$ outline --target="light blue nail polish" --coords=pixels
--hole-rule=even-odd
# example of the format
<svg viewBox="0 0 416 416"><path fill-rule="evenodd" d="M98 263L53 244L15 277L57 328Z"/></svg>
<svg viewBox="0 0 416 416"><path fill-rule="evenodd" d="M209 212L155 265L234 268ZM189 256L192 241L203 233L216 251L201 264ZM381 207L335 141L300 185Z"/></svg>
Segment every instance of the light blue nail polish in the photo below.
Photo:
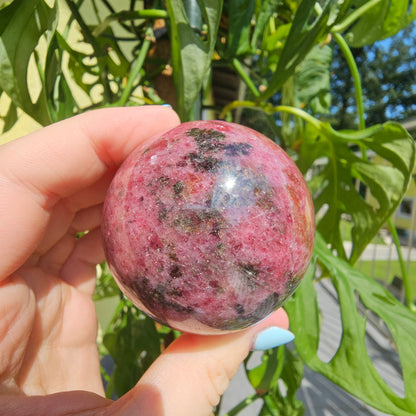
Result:
<svg viewBox="0 0 416 416"><path fill-rule="evenodd" d="M167 103L161 104L164 108L165 107L172 109L172 106L169 104Z"/></svg>
<svg viewBox="0 0 416 416"><path fill-rule="evenodd" d="M287 330L277 327L269 327L258 334L254 342L252 350L265 350L277 347L288 343L294 340L295 337L293 333Z"/></svg>

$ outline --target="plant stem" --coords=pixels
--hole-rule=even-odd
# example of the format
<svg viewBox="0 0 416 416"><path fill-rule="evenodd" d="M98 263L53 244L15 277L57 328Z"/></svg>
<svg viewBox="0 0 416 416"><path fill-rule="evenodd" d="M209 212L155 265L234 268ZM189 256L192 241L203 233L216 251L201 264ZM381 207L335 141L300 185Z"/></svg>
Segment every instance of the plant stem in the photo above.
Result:
<svg viewBox="0 0 416 416"><path fill-rule="evenodd" d="M247 86L253 94L255 97L259 97L260 93L255 85L243 67L241 63L238 59L234 58L232 62L234 68L243 81Z"/></svg>
<svg viewBox="0 0 416 416"><path fill-rule="evenodd" d="M286 112L299 117L313 125L317 130L321 130L321 122L308 113L301 109L296 107L288 106L284 105L280 105L275 107L274 106L274 111L277 112Z"/></svg>
<svg viewBox="0 0 416 416"><path fill-rule="evenodd" d="M247 397L239 403L223 416L233 416L238 414L241 410L245 408L251 404L260 397L257 393L253 393Z"/></svg>
<svg viewBox="0 0 416 416"><path fill-rule="evenodd" d="M358 117L359 119L359 129L361 130L365 129L365 125L364 108L362 91L361 80L357 65L350 49L344 38L338 33L332 33L335 40L339 46L346 60L352 76L353 78L357 108Z"/></svg>
<svg viewBox="0 0 416 416"><path fill-rule="evenodd" d="M296 107L281 105L275 107L271 105L260 105L253 101L244 100L240 101L236 100L225 106L219 116L220 119L224 118L227 113L234 109L242 107L248 108L252 108L257 110L265 112L267 114L271 114L277 112L286 112L299 117L310 123L318 130L322 130L321 122L308 113Z"/></svg>
<svg viewBox="0 0 416 416"><path fill-rule="evenodd" d="M138 19L167 19L168 15L167 11L163 10L154 9L150 10L144 9L146 10L124 11L114 13L105 18L94 30L93 34L96 36L101 35L107 28L111 23L116 21L120 23L125 29L132 33L132 29L121 22L128 21L132 21Z"/></svg>
<svg viewBox="0 0 416 416"><path fill-rule="evenodd" d="M334 26L332 29L333 32L342 32L344 31L350 26L359 18L364 14L370 9L382 1L383 0L371 0L366 2L360 7L350 14L344 21L339 24Z"/></svg>
<svg viewBox="0 0 416 416"><path fill-rule="evenodd" d="M390 216L388 223L395 247L398 255L400 267L402 275L403 284L405 292L405 298L406 304L412 312L416 312L416 307L413 301L411 291L410 282L405 263L401 250L401 246L398 235L397 230L393 221Z"/></svg>
<svg viewBox="0 0 416 416"><path fill-rule="evenodd" d="M124 106L127 102L134 88L134 84L142 68L154 36L152 27L150 25L145 32L145 37L143 42L139 53L133 65L130 73L125 87L120 98L115 105Z"/></svg>
<svg viewBox="0 0 416 416"><path fill-rule="evenodd" d="M219 116L220 119L224 119L226 115L234 109L243 107L256 109L260 111L264 110L255 103L255 102L247 100L236 100L226 105L222 110Z"/></svg>

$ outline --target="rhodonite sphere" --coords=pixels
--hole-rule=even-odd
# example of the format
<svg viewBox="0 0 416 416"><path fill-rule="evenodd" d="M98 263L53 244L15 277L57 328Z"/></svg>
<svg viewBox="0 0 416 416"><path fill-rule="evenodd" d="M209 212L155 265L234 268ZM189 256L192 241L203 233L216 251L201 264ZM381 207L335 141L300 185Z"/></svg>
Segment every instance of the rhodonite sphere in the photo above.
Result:
<svg viewBox="0 0 416 416"><path fill-rule="evenodd" d="M297 287L307 268L313 248L315 227L312 200L303 176L294 163L280 147L262 134L243 126L223 121L195 121L182 124L148 144L141 145L127 158L116 174L107 193L103 213L102 230L106 257L110 268L120 288L137 307L157 321L181 331L205 334L222 333L246 328L265 318L284 303Z"/></svg>

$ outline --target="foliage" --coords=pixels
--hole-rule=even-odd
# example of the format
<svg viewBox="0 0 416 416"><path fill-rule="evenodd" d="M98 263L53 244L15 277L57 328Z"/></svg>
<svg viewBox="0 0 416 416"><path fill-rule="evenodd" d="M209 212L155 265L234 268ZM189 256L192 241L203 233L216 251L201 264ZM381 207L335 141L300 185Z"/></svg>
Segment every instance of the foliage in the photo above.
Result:
<svg viewBox="0 0 416 416"><path fill-rule="evenodd" d="M414 58L416 51L416 22L413 23L387 41L382 41L360 48L352 49L353 55L361 74L364 100L366 108L366 122L371 125L384 122L390 119L399 120L406 120L416 116L416 64ZM334 51L334 58L332 62L331 103L331 113L327 116L335 128L354 128L356 116L353 85L341 51L336 47Z"/></svg>
<svg viewBox="0 0 416 416"><path fill-rule="evenodd" d="M3 131L11 128L17 119L18 111L23 111L43 125L95 108L171 102L184 121L198 116L199 100L218 117L236 119L239 110L256 117L255 126L269 132L291 155L307 178L314 199L318 232L313 261L303 283L287 304L292 330L296 336L295 350L281 348L265 352L259 365L245 371L255 393L228 413L233 416L254 400L262 400L261 415L302 415L304 407L295 397L302 380L304 363L371 406L394 415L408 415L416 413L416 376L413 364L416 358L416 331L414 305L409 294L406 305L401 304L381 286L353 267L363 250L394 212L405 193L414 168L415 150L413 139L397 122L384 122L367 126L361 80L352 47L358 47L366 53L374 42L391 37L416 19L416 6L409 1L364 0L227 0L145 1L131 0L125 7L115 0L16 0L0 2L0 94L8 97L9 108L3 116ZM96 299L119 299L114 317L100 335L100 351L113 357L115 367L111 374L104 373L108 396L124 394L177 333L156 324L137 310L120 294L104 263L97 284ZM362 309L380 316L390 330L402 364L405 395L400 397L381 379L367 353L365 338L366 321ZM317 357L320 332L320 308L314 287L317 277L331 281L338 295L342 319L342 336L337 352L327 364ZM326 121L331 114L331 67L334 57L334 45L344 61L355 105L357 125L350 125L349 130L340 130ZM246 88L246 94L222 108L217 106L211 90L216 70L226 67ZM342 232L344 222L350 223L353 248L350 254L345 252ZM28 79L28 66L36 75L36 83ZM361 62L371 62L366 55L361 55ZM404 274L404 286L409 288L408 277Z"/></svg>

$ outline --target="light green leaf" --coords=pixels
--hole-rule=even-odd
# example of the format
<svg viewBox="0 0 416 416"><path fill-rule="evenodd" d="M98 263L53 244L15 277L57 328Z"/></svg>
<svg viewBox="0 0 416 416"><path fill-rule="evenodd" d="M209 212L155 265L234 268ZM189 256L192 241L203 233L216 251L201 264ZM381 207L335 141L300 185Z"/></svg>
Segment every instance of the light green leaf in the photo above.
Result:
<svg viewBox="0 0 416 416"><path fill-rule="evenodd" d="M331 99L330 90L330 70L332 59L332 48L328 45L316 45L307 55L300 65L296 68L295 75L295 92L296 106L303 108L307 107L311 109L313 113L328 113Z"/></svg>
<svg viewBox="0 0 416 416"><path fill-rule="evenodd" d="M284 362L284 347L281 348L264 352L262 356L262 362L257 366L247 371L247 375L250 382L254 389L261 395L271 389L273 385L277 382L282 373Z"/></svg>
<svg viewBox="0 0 416 416"><path fill-rule="evenodd" d="M42 90L36 102L32 102L28 87L27 70L30 58L40 39L45 34L49 34L53 32L57 23L57 5L51 8L42 0L16 0L8 6L0 10L0 88L4 90L16 105L43 125L51 122L48 112L47 98Z"/></svg>
<svg viewBox="0 0 416 416"><path fill-rule="evenodd" d="M292 331L296 334L295 343L300 355L307 365L373 407L391 415L408 416L416 414L416 368L413 364L416 360L416 315L403 305L378 283L355 269L343 260L334 256L321 236L317 234L314 257L308 272L292 300L286 303L286 309L289 314ZM365 342L366 319L357 308L357 302L383 320L393 337L401 363L405 393L404 398L395 393L382 378L371 361ZM338 296L341 314L342 336L335 354L329 362L324 362L317 356L320 334L320 313L313 279L317 262L328 272Z"/></svg>
<svg viewBox="0 0 416 416"><path fill-rule="evenodd" d="M183 3L180 1L168 0L167 2L170 19L170 27L172 51L172 56L173 76L177 95L178 107L178 112L182 121L189 120L195 100L200 92L205 78L209 72L212 57L216 40L217 33L222 11L222 0L198 0L198 4L201 11L202 19L207 26L207 37L205 41L198 32L197 34L189 23Z"/></svg>
<svg viewBox="0 0 416 416"><path fill-rule="evenodd" d="M324 238L341 257L347 258L341 236L341 222L346 219L352 223L352 236L353 247L349 262L354 263L381 227L393 213L399 204L409 184L415 161L415 146L414 141L407 131L398 123L389 122L356 132L335 132L328 123L319 123L318 130L314 130L307 126L305 132L298 162L300 168L305 174L311 167L313 177L310 183L317 215L317 223L318 229Z"/></svg>
<svg viewBox="0 0 416 416"><path fill-rule="evenodd" d="M351 2L351 6L350 13L347 15L346 20L351 20L351 16L359 16L358 19L354 20L354 24L349 27L345 37L350 46L355 47L361 47L372 44L377 41L391 37L410 24L416 17L416 6L415 2L404 0L397 0L393 1L387 0L372 0L370 1L356 0ZM359 15L360 9L365 9L365 13ZM344 26L342 22L340 26Z"/></svg>
<svg viewBox="0 0 416 416"><path fill-rule="evenodd" d="M277 11L278 7L282 2L282 0L266 0L261 2L261 7L258 13L256 14L255 19L256 19L252 37L251 42L251 47L254 52L257 47L257 42L259 38L265 31L270 18L272 18L273 14Z"/></svg>
<svg viewBox="0 0 416 416"><path fill-rule="evenodd" d="M322 12L311 22L314 12L315 0L303 0L297 10L288 36L280 56L277 68L273 75L265 92L261 95L260 100L263 101L271 97L284 83L294 72L296 67L300 64L312 48L315 45L324 38L329 30L328 21L330 15L332 2L331 0L327 0L322 8Z"/></svg>

